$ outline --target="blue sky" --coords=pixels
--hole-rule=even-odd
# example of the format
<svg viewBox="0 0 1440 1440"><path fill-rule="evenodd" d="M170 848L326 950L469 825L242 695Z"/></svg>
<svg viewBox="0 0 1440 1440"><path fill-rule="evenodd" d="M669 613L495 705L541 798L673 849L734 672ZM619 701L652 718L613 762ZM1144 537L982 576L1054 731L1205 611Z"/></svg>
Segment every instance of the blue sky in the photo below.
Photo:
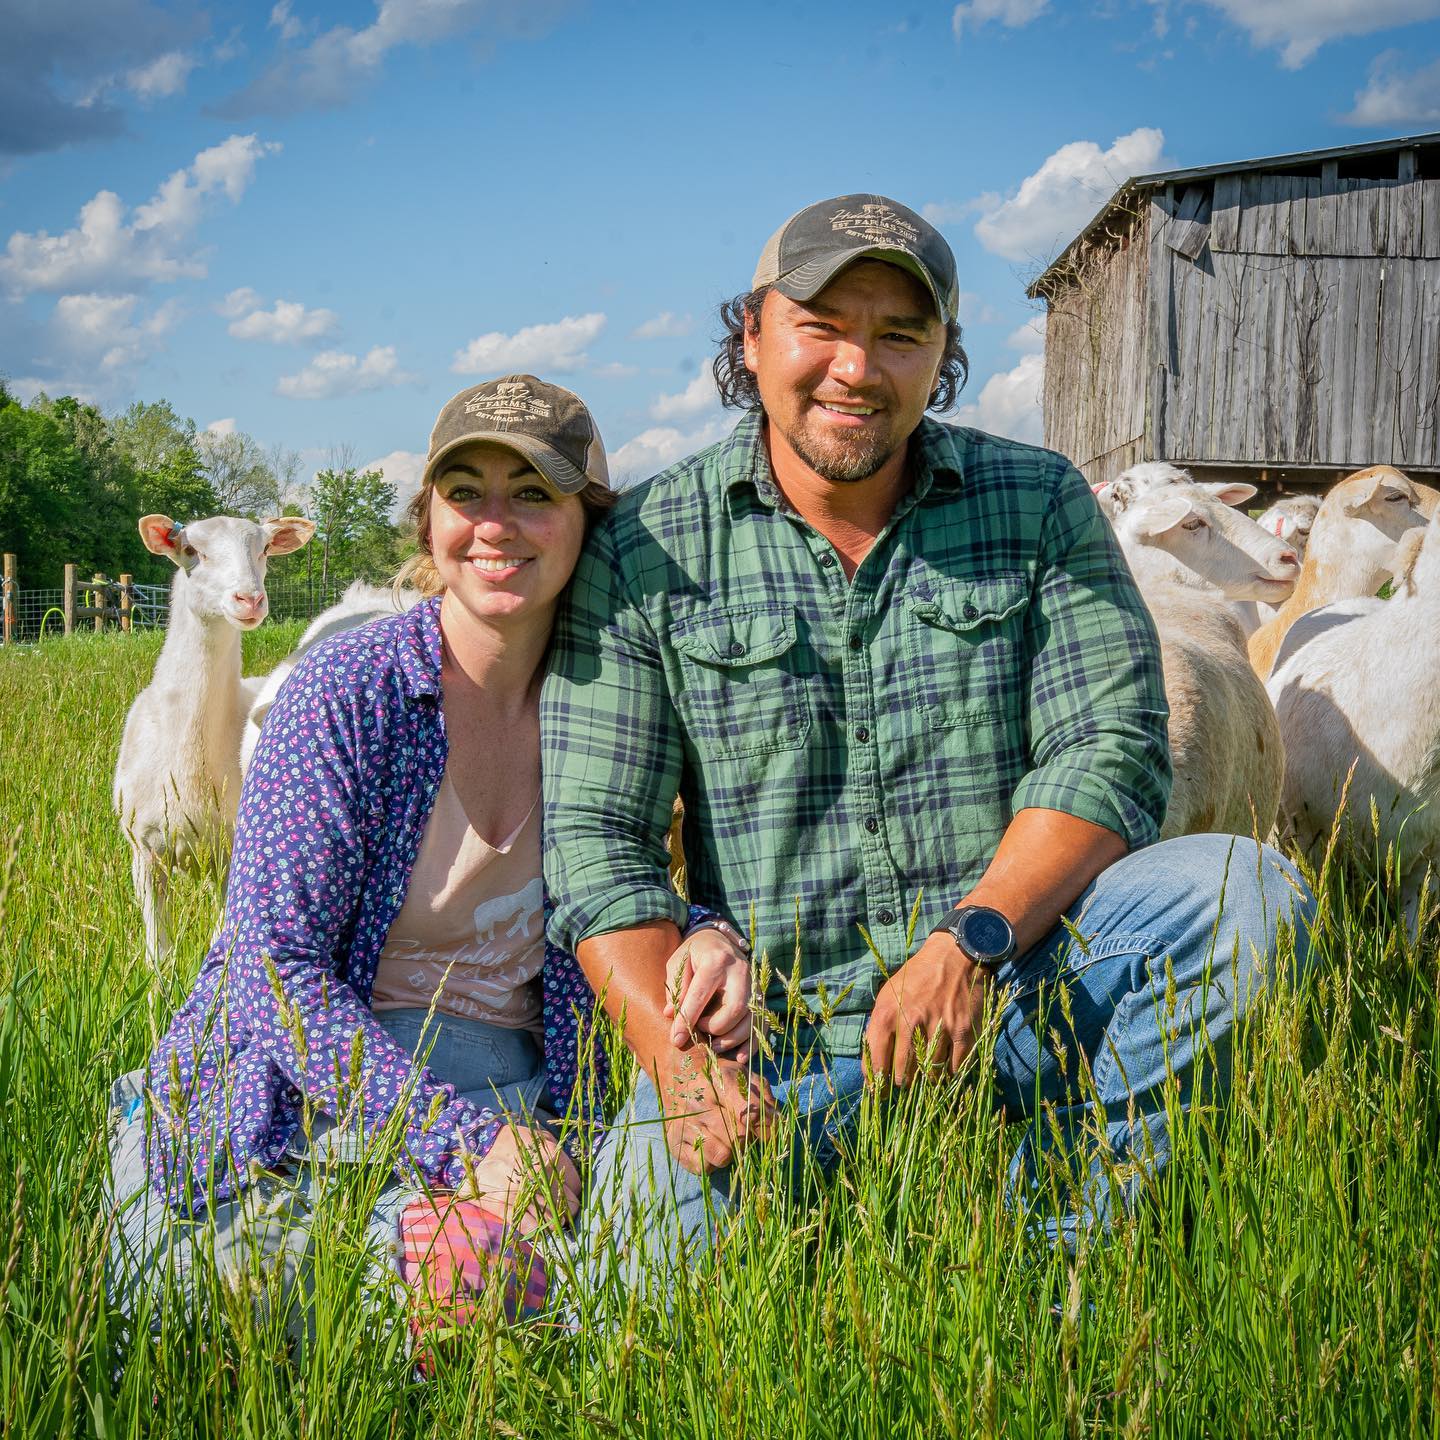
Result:
<svg viewBox="0 0 1440 1440"><path fill-rule="evenodd" d="M938 222L958 255L972 373L961 418L1021 438L1039 438L1040 339L1024 284L1129 174L1440 129L1440 0L971 0L950 4L740 3L719 7L631 0L393 0L208 7L144 0L7 0L0 68L0 369L18 392L82 393L108 409L165 396L183 413L302 453L308 472L341 446L410 487L439 406L464 384L518 367L571 386L592 406L619 474L646 474L724 432L707 373L718 301L745 288L764 239L793 210L828 195L864 190L891 194Z"/></svg>

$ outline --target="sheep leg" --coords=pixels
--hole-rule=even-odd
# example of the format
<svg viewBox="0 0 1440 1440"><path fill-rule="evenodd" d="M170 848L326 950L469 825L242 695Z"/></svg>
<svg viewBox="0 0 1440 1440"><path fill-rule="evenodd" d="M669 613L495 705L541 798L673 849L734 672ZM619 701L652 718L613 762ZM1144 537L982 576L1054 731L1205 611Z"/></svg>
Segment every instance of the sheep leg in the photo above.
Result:
<svg viewBox="0 0 1440 1440"><path fill-rule="evenodd" d="M168 875L158 858L142 847L136 846L132 858L132 880L141 907L145 936L146 961L158 974L170 948L170 937L168 931Z"/></svg>

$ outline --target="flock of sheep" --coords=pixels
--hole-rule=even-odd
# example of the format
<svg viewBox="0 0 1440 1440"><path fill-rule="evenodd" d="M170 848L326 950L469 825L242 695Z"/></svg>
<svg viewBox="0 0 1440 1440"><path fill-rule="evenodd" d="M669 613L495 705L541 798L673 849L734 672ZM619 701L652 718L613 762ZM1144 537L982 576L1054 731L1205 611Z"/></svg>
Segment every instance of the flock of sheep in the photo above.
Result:
<svg viewBox="0 0 1440 1440"><path fill-rule="evenodd" d="M1440 494L1385 465L1359 471L1322 497L1286 497L1254 521L1237 508L1257 493L1248 483L1195 483L1187 472L1163 462L1146 462L1095 488L1161 635L1175 781L1162 837L1212 831L1286 837L1314 854L1332 834L1347 786L1355 842L1395 853L1409 919L1415 924L1425 874L1440 857L1440 813L1430 802L1440 784L1440 646L1440 544L1428 525ZM114 804L132 849L132 874L144 916L147 957L157 965L169 949L166 894L171 871L229 849L243 774L268 709L300 654L327 635L415 604L418 594L358 583L310 625L293 653L266 676L242 678L239 636L268 613L264 582L268 556L300 549L314 533L312 523L295 517L257 522L222 515L179 526L163 515L139 521L146 546L177 564L167 635L150 684L136 699L127 718L115 775ZM1391 599L1374 598L1389 583Z"/></svg>
<svg viewBox="0 0 1440 1440"><path fill-rule="evenodd" d="M1288 497L1254 520L1233 509L1256 493L1248 484L1196 484L1185 471L1150 461L1097 488L1161 637L1176 785L1163 836L1210 830L1281 836L1316 856L1331 836L1347 796L1351 841L1375 859L1393 855L1410 924L1416 924L1425 876L1440 854L1440 816L1431 802L1440 786L1440 651L1434 642L1440 615L1440 545L1428 524L1440 494L1388 466L1369 467L1336 484L1323 498ZM1392 598L1375 597L1388 584Z"/></svg>

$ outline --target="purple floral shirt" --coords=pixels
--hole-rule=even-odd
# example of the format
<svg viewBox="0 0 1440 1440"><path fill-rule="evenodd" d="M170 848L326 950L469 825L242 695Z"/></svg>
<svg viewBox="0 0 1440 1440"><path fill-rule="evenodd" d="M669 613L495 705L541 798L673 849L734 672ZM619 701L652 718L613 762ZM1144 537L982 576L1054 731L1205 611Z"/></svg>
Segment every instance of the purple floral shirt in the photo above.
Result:
<svg viewBox="0 0 1440 1440"><path fill-rule="evenodd" d="M256 1171L276 1165L299 1130L305 1097L319 1113L375 1131L403 1106L403 1172L438 1188L455 1188L465 1176L463 1154L483 1156L504 1123L491 1111L459 1098L453 1086L423 1068L382 1029L369 1005L380 950L407 891L410 874L445 769L448 747L441 706L439 600L346 632L310 650L288 678L267 718L242 791L223 923L189 995L150 1059L148 1080L156 1103L147 1156L153 1185L176 1209L191 1214L244 1190ZM545 1065L553 1105L563 1114L573 1095L584 1115L604 1093L607 1064L598 1039L588 1045L595 996L574 958L547 943L542 974ZM576 1056L594 1055L581 1085Z"/></svg>

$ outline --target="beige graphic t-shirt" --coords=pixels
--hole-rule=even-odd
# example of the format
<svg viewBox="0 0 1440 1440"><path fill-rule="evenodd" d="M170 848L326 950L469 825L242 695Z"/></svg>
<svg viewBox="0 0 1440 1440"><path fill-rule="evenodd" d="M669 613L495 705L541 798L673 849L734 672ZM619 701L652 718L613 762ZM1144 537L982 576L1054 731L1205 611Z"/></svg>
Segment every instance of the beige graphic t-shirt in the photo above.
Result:
<svg viewBox="0 0 1440 1440"><path fill-rule="evenodd" d="M517 830L499 846L490 846L469 823L447 771L425 829L406 898L391 927L379 959L372 997L374 1010L428 1006L438 990L437 1011L502 1026L541 1030L543 1008L540 977L544 957L539 798Z"/></svg>

